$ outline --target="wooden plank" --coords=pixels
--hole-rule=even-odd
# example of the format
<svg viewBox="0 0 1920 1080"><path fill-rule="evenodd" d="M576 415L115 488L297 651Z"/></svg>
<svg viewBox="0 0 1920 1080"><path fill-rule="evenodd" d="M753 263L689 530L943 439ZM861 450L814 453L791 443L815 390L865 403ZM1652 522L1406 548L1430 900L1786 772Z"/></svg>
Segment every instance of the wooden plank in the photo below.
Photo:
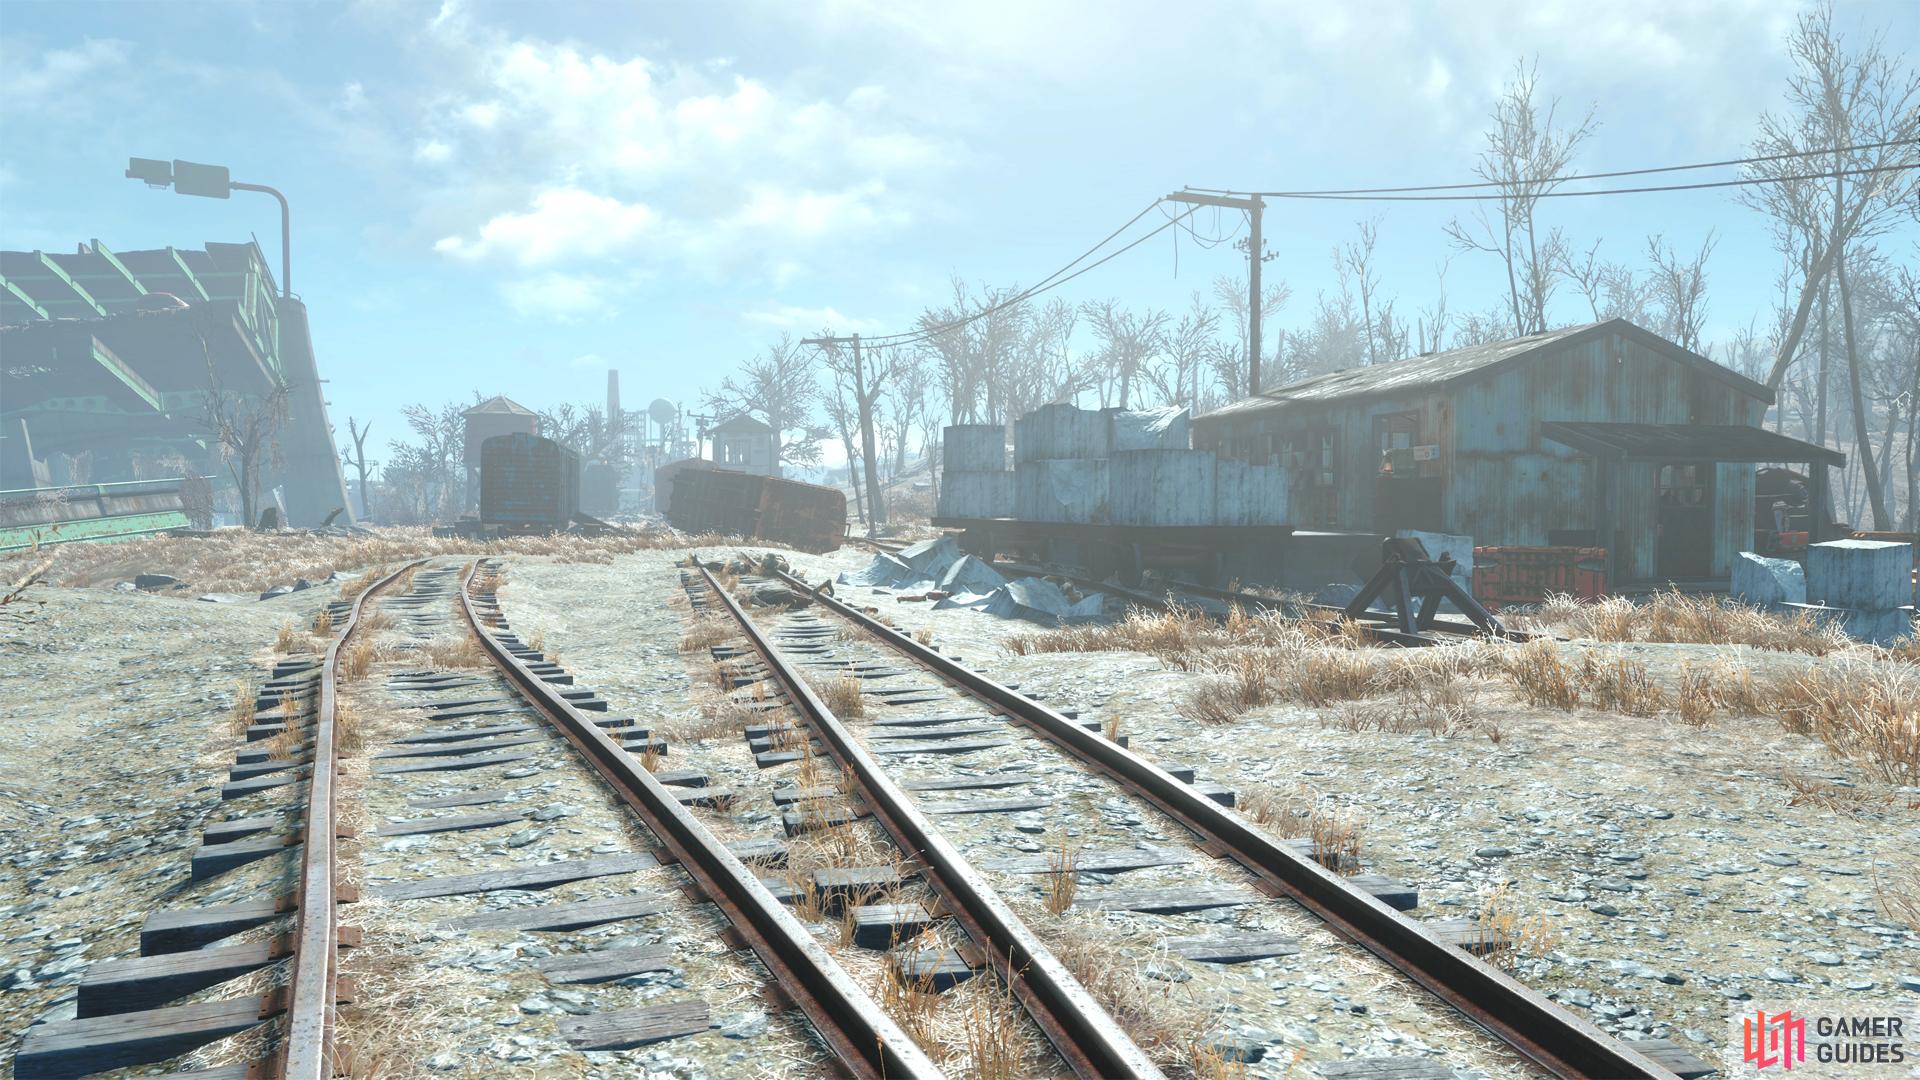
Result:
<svg viewBox="0 0 1920 1080"><path fill-rule="evenodd" d="M989 718L983 715L971 716L925 716L878 719L871 722L870 727L877 729L926 727L940 727L956 724L983 721Z"/></svg>
<svg viewBox="0 0 1920 1080"><path fill-rule="evenodd" d="M472 727L451 727L431 729L395 739L397 743L413 744L446 741L463 741L468 739L530 732L542 729L540 725L528 723L514 723Z"/></svg>
<svg viewBox="0 0 1920 1080"><path fill-rule="evenodd" d="M1312 1066L1324 1080L1453 1080L1457 1073L1439 1057L1421 1057L1403 1056L1347 1059L1340 1061L1316 1063Z"/></svg>
<svg viewBox="0 0 1920 1080"><path fill-rule="evenodd" d="M919 902L898 904L873 904L856 906L851 911L853 922L852 943L858 947L875 950L887 950L918 937L931 923L931 916Z"/></svg>
<svg viewBox="0 0 1920 1080"><path fill-rule="evenodd" d="M521 735L399 747L378 752L373 755L375 760L406 759L473 754L542 742L552 736L538 735Z"/></svg>
<svg viewBox="0 0 1920 1080"><path fill-rule="evenodd" d="M148 915L141 928L140 953L148 956L199 948L238 932L268 923L288 913L279 909L276 900L268 898L203 907L154 911Z"/></svg>
<svg viewBox="0 0 1920 1080"><path fill-rule="evenodd" d="M707 774L701 770L693 768L681 768L683 769L661 770L653 772L654 779L665 786L683 786L696 787L705 786L708 782Z"/></svg>
<svg viewBox="0 0 1920 1080"><path fill-rule="evenodd" d="M440 925L456 929L477 930L564 931L578 929L657 914L668 909L669 904L659 896L639 894L583 901L577 901L479 913L441 920Z"/></svg>
<svg viewBox="0 0 1920 1080"><path fill-rule="evenodd" d="M489 716L525 714L527 710L524 705L501 705L499 706L475 706L438 712L434 713L431 718L435 720L453 720Z"/></svg>
<svg viewBox="0 0 1920 1080"><path fill-rule="evenodd" d="M410 807L422 809L450 808L504 801L527 792L496 789L492 790L475 791L452 796L420 798L415 796L407 801Z"/></svg>
<svg viewBox="0 0 1920 1080"><path fill-rule="evenodd" d="M1012 745L1012 739L988 739L987 740L943 742L915 742L889 743L873 746L869 751L876 756L893 756L913 754L962 754Z"/></svg>
<svg viewBox="0 0 1920 1080"><path fill-rule="evenodd" d="M531 752L510 752L498 754L436 760L414 764L375 766L371 769L374 775L396 775L432 771L452 771L495 766L531 760L535 755Z"/></svg>
<svg viewBox="0 0 1920 1080"><path fill-rule="evenodd" d="M311 768L303 765L296 773L279 773L261 777L227 783L222 786L222 798L227 801L248 796L263 791L298 783Z"/></svg>
<svg viewBox="0 0 1920 1080"><path fill-rule="evenodd" d="M901 785L905 790L918 792L987 789L1021 786L1032 782L1038 778L1030 774L1014 773L970 775L916 779L904 781Z"/></svg>
<svg viewBox="0 0 1920 1080"><path fill-rule="evenodd" d="M937 740L964 738L986 735L1004 734L1005 725L972 725L949 727L921 727L895 731L881 730L868 732L871 739L884 741L914 739Z"/></svg>
<svg viewBox="0 0 1920 1080"><path fill-rule="evenodd" d="M28 1027L13 1063L16 1077L60 1080L163 1061L257 1026L264 1020L258 997L179 1005L139 1012L52 1022Z"/></svg>
<svg viewBox="0 0 1920 1080"><path fill-rule="evenodd" d="M490 828L522 821L525 815L519 811L499 812L416 819L387 823L374 830L374 835L385 836L413 835Z"/></svg>
<svg viewBox="0 0 1920 1080"><path fill-rule="evenodd" d="M1412 910L1418 906L1418 896L1416 888L1379 874L1360 874L1347 877L1348 883L1367 892L1382 903L1401 911Z"/></svg>
<svg viewBox="0 0 1920 1080"><path fill-rule="evenodd" d="M207 823L203 833L203 843L210 845L222 844L264 831L294 827L299 820L298 816L282 812L273 814L260 815Z"/></svg>
<svg viewBox="0 0 1920 1080"><path fill-rule="evenodd" d="M1075 864L1075 870L1105 873L1117 873L1146 868L1187 864L1193 860L1186 851L1171 848L1144 847L1129 849L1100 849L1079 851ZM1043 852L998 859L979 860L980 868L1006 873L1019 874L1055 873L1060 869L1058 852Z"/></svg>
<svg viewBox="0 0 1920 1080"><path fill-rule="evenodd" d="M782 840L775 838L764 838L729 842L726 846L733 855L744 862L778 865L785 863L788 855L787 845Z"/></svg>
<svg viewBox="0 0 1920 1080"><path fill-rule="evenodd" d="M1017 812L1038 809L1053 805L1055 800L1048 798L1027 797L1021 798L950 800L921 803L920 810L931 815L955 815Z"/></svg>
<svg viewBox="0 0 1920 1080"><path fill-rule="evenodd" d="M1160 888L1083 890L1079 893L1073 903L1074 908L1098 908L1167 914L1260 902L1265 898L1247 888L1240 886L1184 886Z"/></svg>
<svg viewBox="0 0 1920 1080"><path fill-rule="evenodd" d="M710 1026L707 1003L698 999L687 1000L561 1019L557 1025L560 1034L573 1049L583 1051L610 1051L631 1049L674 1038L706 1031Z"/></svg>
<svg viewBox="0 0 1920 1080"><path fill-rule="evenodd" d="M898 951L889 955L902 984L917 989L924 987L935 992L944 992L972 977L975 971L955 949L942 947Z"/></svg>
<svg viewBox="0 0 1920 1080"><path fill-rule="evenodd" d="M582 879L631 873L660 865L651 853L568 860L503 870L429 878L411 881L379 883L371 886L369 892L372 897L391 900L420 899L513 889L537 890Z"/></svg>
<svg viewBox="0 0 1920 1080"><path fill-rule="evenodd" d="M670 793L678 803L684 806L696 806L711 809L723 809L731 803L735 797L735 792L731 788L717 787L700 787L696 788L670 788Z"/></svg>
<svg viewBox="0 0 1920 1080"><path fill-rule="evenodd" d="M229 946L100 961L88 967L78 988L76 1007L78 1017L84 1018L152 1009L276 962L280 957L274 955L269 941L260 941Z"/></svg>
<svg viewBox="0 0 1920 1080"><path fill-rule="evenodd" d="M251 837L220 844L205 845L195 851L191 858L190 880L203 881L235 868L283 853L298 842L294 834L275 834L262 837Z"/></svg>
<svg viewBox="0 0 1920 1080"><path fill-rule="evenodd" d="M1170 938L1162 940L1161 946L1170 952L1190 960L1214 963L1235 964L1264 958L1298 954L1300 948L1295 938L1271 931L1249 931L1244 933Z"/></svg>
<svg viewBox="0 0 1920 1080"><path fill-rule="evenodd" d="M1627 1040L1628 1046L1651 1059L1684 1080L1696 1080L1717 1071L1717 1067L1674 1042L1666 1039Z"/></svg>
<svg viewBox="0 0 1920 1080"><path fill-rule="evenodd" d="M671 946L655 944L554 957L540 961L536 966L553 983L584 983L605 982L647 972L672 970L677 966Z"/></svg>

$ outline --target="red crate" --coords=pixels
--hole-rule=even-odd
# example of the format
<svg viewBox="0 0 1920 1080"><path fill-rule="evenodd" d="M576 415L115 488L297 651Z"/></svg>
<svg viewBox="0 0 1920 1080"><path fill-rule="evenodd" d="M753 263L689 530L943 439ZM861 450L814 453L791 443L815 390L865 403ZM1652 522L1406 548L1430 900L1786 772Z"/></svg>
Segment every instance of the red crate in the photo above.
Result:
<svg viewBox="0 0 1920 1080"><path fill-rule="evenodd" d="M1501 546L1474 548L1473 592L1476 599L1490 608L1502 605L1540 603L1551 593L1567 594L1582 599L1597 599L1605 594L1607 551L1601 548L1560 546Z"/></svg>

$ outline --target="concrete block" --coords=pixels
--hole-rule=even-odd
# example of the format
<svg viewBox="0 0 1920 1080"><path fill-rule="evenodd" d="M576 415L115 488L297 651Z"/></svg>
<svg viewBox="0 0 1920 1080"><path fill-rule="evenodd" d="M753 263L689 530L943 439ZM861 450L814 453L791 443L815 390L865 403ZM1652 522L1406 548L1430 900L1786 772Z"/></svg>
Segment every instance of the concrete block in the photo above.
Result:
<svg viewBox="0 0 1920 1080"><path fill-rule="evenodd" d="M1889 609L1875 610L1789 603L1784 606L1788 611L1807 611L1824 625L1836 625L1852 639L1876 645L1891 645L1913 638L1916 634L1914 605L1907 605Z"/></svg>
<svg viewBox="0 0 1920 1080"><path fill-rule="evenodd" d="M1880 611L1914 604L1912 547L1906 543L1849 539L1811 545L1808 550L1807 601L1834 607Z"/></svg>
<svg viewBox="0 0 1920 1080"><path fill-rule="evenodd" d="M1783 604L1804 604L1807 598L1806 570L1796 561L1765 557L1749 552L1740 552L1736 556L1732 567L1731 598L1757 607L1768 608Z"/></svg>

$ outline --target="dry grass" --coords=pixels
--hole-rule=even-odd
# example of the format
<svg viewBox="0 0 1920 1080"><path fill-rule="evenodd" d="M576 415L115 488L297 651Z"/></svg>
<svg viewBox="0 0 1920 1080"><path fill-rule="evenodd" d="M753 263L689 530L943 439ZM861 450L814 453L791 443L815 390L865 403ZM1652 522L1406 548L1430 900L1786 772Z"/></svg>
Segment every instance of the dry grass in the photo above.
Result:
<svg viewBox="0 0 1920 1080"><path fill-rule="evenodd" d="M924 627L913 632L912 637L919 644L925 647L931 647L934 639L931 628Z"/></svg>
<svg viewBox="0 0 1920 1080"><path fill-rule="evenodd" d="M1599 659L1589 652L1581 657L1581 680L1587 688L1593 708L1639 717L1652 717L1666 707L1667 699L1665 692L1653 679L1644 663L1632 660L1623 655L1616 655L1609 661Z"/></svg>
<svg viewBox="0 0 1920 1080"><path fill-rule="evenodd" d="M354 639L338 653L337 668L339 677L346 681L356 681L366 677L370 670L377 651L372 635L364 631L356 631Z"/></svg>
<svg viewBox="0 0 1920 1080"><path fill-rule="evenodd" d="M1509 885L1503 882L1492 889L1483 900L1476 916L1478 939L1476 952L1489 963L1511 971L1522 957L1544 955L1558 945L1558 937L1543 916L1524 917L1519 910Z"/></svg>
<svg viewBox="0 0 1920 1080"><path fill-rule="evenodd" d="M1359 873L1361 865L1360 857L1362 848L1363 821L1357 810L1337 808L1323 809L1317 807L1309 822L1308 838L1311 842L1312 855L1315 860L1330 869L1343 874Z"/></svg>
<svg viewBox="0 0 1920 1080"><path fill-rule="evenodd" d="M193 591L256 592L301 578L319 582L335 572L352 573L433 556L538 556L564 563L610 563L615 556L639 551L678 548L721 542L720 536L692 537L665 529L641 529L599 538L564 535L509 538L490 542L432 536L427 527L381 527L364 536L342 536L295 532L263 533L240 529L223 529L202 537L156 537L111 544L62 544L55 556L52 581L65 586L109 585L147 571L175 575ZM376 573L365 582L351 582L342 594L350 599L378 577Z"/></svg>
<svg viewBox="0 0 1920 1080"><path fill-rule="evenodd" d="M1618 596L1587 603L1566 595L1554 595L1533 611L1502 615L1513 626L1590 640L1745 645L1763 649L1824 655L1859 648L1836 627L1822 625L1805 613L1783 615L1757 609L1720 596L1685 594L1674 590L1657 594L1638 603Z"/></svg>
<svg viewBox="0 0 1920 1080"><path fill-rule="evenodd" d="M694 616L682 637L679 648L683 652L699 652L733 639L739 631L729 617L708 613L703 613Z"/></svg>
<svg viewBox="0 0 1920 1080"><path fill-rule="evenodd" d="M1135 607L1116 623L1076 625L1006 637L1002 645L1017 656L1056 652L1131 651L1149 654L1185 671L1203 655L1229 649L1270 649L1293 651L1316 645L1351 648L1365 640L1349 620L1314 616L1297 620L1273 611L1247 612L1237 606L1221 621L1197 609L1177 607L1166 612Z"/></svg>
<svg viewBox="0 0 1920 1080"><path fill-rule="evenodd" d="M1060 915L1071 909L1077 894L1078 872L1081 855L1081 850L1063 835L1058 849L1051 853L1049 860L1050 868L1046 876L1043 905L1050 914Z"/></svg>
<svg viewBox="0 0 1920 1080"><path fill-rule="evenodd" d="M365 742L364 725L355 709L346 700L336 700L334 715L334 742L339 753L344 756L357 756L363 751Z"/></svg>
<svg viewBox="0 0 1920 1080"><path fill-rule="evenodd" d="M1559 645L1550 639L1539 639L1501 651L1500 660L1502 671L1529 704L1571 709L1579 704L1580 697L1575 670L1562 658Z"/></svg>
<svg viewBox="0 0 1920 1080"><path fill-rule="evenodd" d="M918 1044L929 1053L939 1055L942 1049L936 1033L936 1018L940 1008L941 996L934 986L934 977L931 969L919 975L908 977L902 975L895 963L885 963L882 968L878 1002L887 1014ZM942 947L939 939L929 930L902 946L903 951Z"/></svg>
<svg viewBox="0 0 1920 1080"><path fill-rule="evenodd" d="M1240 796L1237 801L1240 812L1255 823L1267 827L1269 831L1283 838L1304 836L1315 811L1316 800L1312 791L1301 784L1289 789L1256 788Z"/></svg>
<svg viewBox="0 0 1920 1080"><path fill-rule="evenodd" d="M472 634L460 634L435 638L415 644L412 648L432 670L456 669L476 669L489 667L491 662L478 640Z"/></svg>
<svg viewBox="0 0 1920 1080"><path fill-rule="evenodd" d="M1876 905L1885 918L1914 930L1920 931L1920 867L1909 865L1898 868L1883 876L1876 865L1873 880Z"/></svg>
<svg viewBox="0 0 1920 1080"><path fill-rule="evenodd" d="M324 638L332 636L334 628L331 605L321 608L315 615L311 631L315 637Z"/></svg>
<svg viewBox="0 0 1920 1080"><path fill-rule="evenodd" d="M844 720L864 717L864 699L859 678L849 673L832 679L812 683L814 689L828 709L837 717Z"/></svg>
<svg viewBox="0 0 1920 1080"><path fill-rule="evenodd" d="M237 737L244 736L245 730L255 722L257 690L247 678L237 680L234 701L230 711L230 722L233 735Z"/></svg>
<svg viewBox="0 0 1920 1080"><path fill-rule="evenodd" d="M642 768L649 773L657 771L662 761L662 757L655 743L650 738L644 747L639 759Z"/></svg>
<svg viewBox="0 0 1920 1080"><path fill-rule="evenodd" d="M1480 729L1462 704L1435 704L1403 698L1396 701L1375 701L1351 704L1322 720L1323 726L1336 728L1351 733L1372 732L1390 734L1406 734L1423 733L1438 737L1448 737L1471 733Z"/></svg>
<svg viewBox="0 0 1920 1080"><path fill-rule="evenodd" d="M1881 801L1872 792L1856 786L1839 784L1832 781L1796 773L1782 773L1781 779L1793 792L1789 799L1789 806L1815 806L1838 813L1850 815L1860 813Z"/></svg>
<svg viewBox="0 0 1920 1080"><path fill-rule="evenodd" d="M993 978L992 972L983 972L971 981L991 980L992 986L981 985L969 997L963 1019L965 1037L966 1075L983 1080L1020 1080L1029 1075L1025 1064L1030 1050L1023 1035L1027 1026L1016 1021L1023 1011L1014 997L1011 985Z"/></svg>
<svg viewBox="0 0 1920 1080"><path fill-rule="evenodd" d="M1150 940L1125 940L1125 931L1107 922L1069 917L1052 929L1047 941L1055 956L1144 1051L1171 1074L1178 1075L1189 1062L1196 1033L1213 1027L1218 1018L1208 1004L1178 984L1146 978L1137 957L1152 948Z"/></svg>
<svg viewBox="0 0 1920 1080"><path fill-rule="evenodd" d="M1720 700L1715 688L1713 674L1684 664L1680 672L1680 680L1676 698L1676 713L1682 722L1690 727L1703 728L1709 726L1720 707Z"/></svg>
<svg viewBox="0 0 1920 1080"><path fill-rule="evenodd" d="M278 630L274 647L277 654L288 655L309 650L312 643L296 623L290 620L281 625Z"/></svg>
<svg viewBox="0 0 1920 1080"><path fill-rule="evenodd" d="M1770 694L1780 723L1788 731L1817 738L1837 757L1855 764L1892 785L1920 784L1920 673L1902 666L1849 659L1829 660L1779 682Z"/></svg>

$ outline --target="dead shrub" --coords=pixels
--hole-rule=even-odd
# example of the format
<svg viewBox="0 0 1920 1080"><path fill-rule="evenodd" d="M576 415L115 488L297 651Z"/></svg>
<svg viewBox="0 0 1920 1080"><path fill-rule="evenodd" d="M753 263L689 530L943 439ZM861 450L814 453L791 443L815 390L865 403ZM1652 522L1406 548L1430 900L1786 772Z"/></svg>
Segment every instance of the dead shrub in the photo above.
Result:
<svg viewBox="0 0 1920 1080"><path fill-rule="evenodd" d="M1320 707L1339 701L1351 700L1365 696L1372 690L1378 661L1376 653L1352 651L1318 651L1307 656L1304 664L1298 668L1290 689L1289 697L1311 706Z"/></svg>
<svg viewBox="0 0 1920 1080"><path fill-rule="evenodd" d="M1257 788L1240 796L1238 806L1243 815L1283 838L1291 838L1305 835L1314 812L1315 798L1311 790L1303 785L1296 785L1290 789Z"/></svg>
<svg viewBox="0 0 1920 1080"><path fill-rule="evenodd" d="M684 652L695 652L705 650L730 640L736 632L733 622L725 617L709 614L701 614L693 619L681 638L680 650Z"/></svg>
<svg viewBox="0 0 1920 1080"><path fill-rule="evenodd" d="M1043 905L1050 914L1060 915L1071 909L1077 894L1078 873L1081 851L1063 834L1060 845L1050 856L1044 891Z"/></svg>
<svg viewBox="0 0 1920 1080"><path fill-rule="evenodd" d="M243 678L237 681L234 701L230 713L232 733L236 736L242 736L255 721L257 691L249 680Z"/></svg>
<svg viewBox="0 0 1920 1080"><path fill-rule="evenodd" d="M1483 898L1475 920L1478 937L1476 952L1490 964L1511 971L1523 957L1544 955L1558 945L1558 936L1543 916L1523 917L1508 883L1501 882Z"/></svg>
<svg viewBox="0 0 1920 1080"><path fill-rule="evenodd" d="M1423 733L1438 737L1449 737L1472 731L1475 727L1462 704L1431 704L1405 699L1398 701L1379 701L1349 704L1330 717L1323 718L1323 726L1354 733L1412 734Z"/></svg>
<svg viewBox="0 0 1920 1080"><path fill-rule="evenodd" d="M376 653L376 647L370 635L357 631L354 639L337 654L337 671L340 678L347 681L356 681L365 677L369 672Z"/></svg>
<svg viewBox="0 0 1920 1080"><path fill-rule="evenodd" d="M1620 655L1614 656L1611 662L1596 659L1591 653L1581 658L1581 678L1588 690L1593 708L1639 717L1649 717L1657 714L1666 704L1666 694L1650 675L1645 664Z"/></svg>
<svg viewBox="0 0 1920 1080"><path fill-rule="evenodd" d="M1358 811L1339 808L1326 809L1317 807L1309 821L1309 834L1312 856L1317 862L1338 873L1350 875L1359 872L1362 844L1363 822Z"/></svg>
<svg viewBox="0 0 1920 1080"><path fill-rule="evenodd" d="M1913 930L1920 930L1920 867L1908 865L1883 876L1876 863L1873 877L1874 893L1877 907L1885 918Z"/></svg>
<svg viewBox="0 0 1920 1080"><path fill-rule="evenodd" d="M1569 709L1579 704L1580 696L1573 669L1562 658L1556 641L1542 638L1505 650L1501 656L1503 672L1529 704Z"/></svg>
<svg viewBox="0 0 1920 1080"><path fill-rule="evenodd" d="M311 632L314 636L322 638L330 637L334 628L331 605L321 608L315 615L312 626Z"/></svg>
<svg viewBox="0 0 1920 1080"><path fill-rule="evenodd" d="M1588 640L1744 645L1771 650L1824 655L1858 648L1838 628L1820 623L1804 611L1785 615L1754 608L1722 596L1688 594L1673 589L1636 602L1623 597L1611 597L1593 603L1555 595L1533 611L1517 613L1510 618L1516 626Z"/></svg>
<svg viewBox="0 0 1920 1080"><path fill-rule="evenodd" d="M476 638L470 633L436 638L415 644L413 647L431 670L486 668L492 664L489 657Z"/></svg>
<svg viewBox="0 0 1920 1080"><path fill-rule="evenodd" d="M1680 674L1680 681L1676 697L1676 711L1681 721L1691 727L1702 728L1709 726L1719 706L1712 675L1708 672L1697 670L1683 664Z"/></svg>
<svg viewBox="0 0 1920 1080"><path fill-rule="evenodd" d="M1889 783L1903 785L1920 784L1920 674L1898 665L1843 659L1810 666L1774 687L1772 697L1779 723L1788 731L1817 738L1835 755L1860 766Z"/></svg>
<svg viewBox="0 0 1920 1080"><path fill-rule="evenodd" d="M1877 801L1872 793L1856 786L1837 783L1831 780L1794 773L1782 773L1781 779L1793 792L1789 799L1789 806L1809 805L1844 814L1858 813Z"/></svg>
<svg viewBox="0 0 1920 1080"><path fill-rule="evenodd" d="M1026 1067L1028 1048L1023 1037L1026 1026L1015 1021L1023 1012L1014 997L1011 984L1004 983L988 971L976 976L976 980L990 980L992 985L981 984L968 999L968 1006L963 1018L967 1061L967 1075L985 1080L1020 1080L1030 1074Z"/></svg>
<svg viewBox="0 0 1920 1080"><path fill-rule="evenodd" d="M1180 714L1204 723L1228 723L1253 709L1270 704L1275 698L1269 681L1278 674L1276 658L1271 654L1244 650L1211 666L1210 673L1201 676L1196 686L1185 695L1179 707Z"/></svg>
<svg viewBox="0 0 1920 1080"><path fill-rule="evenodd" d="M275 643L275 651L283 655L290 655L310 648L310 643L295 622L289 621L282 624L278 630Z"/></svg>
<svg viewBox="0 0 1920 1080"><path fill-rule="evenodd" d="M864 701L860 678L850 674L845 674L831 680L813 684L816 692L830 711L840 719L857 719L864 716Z"/></svg>

